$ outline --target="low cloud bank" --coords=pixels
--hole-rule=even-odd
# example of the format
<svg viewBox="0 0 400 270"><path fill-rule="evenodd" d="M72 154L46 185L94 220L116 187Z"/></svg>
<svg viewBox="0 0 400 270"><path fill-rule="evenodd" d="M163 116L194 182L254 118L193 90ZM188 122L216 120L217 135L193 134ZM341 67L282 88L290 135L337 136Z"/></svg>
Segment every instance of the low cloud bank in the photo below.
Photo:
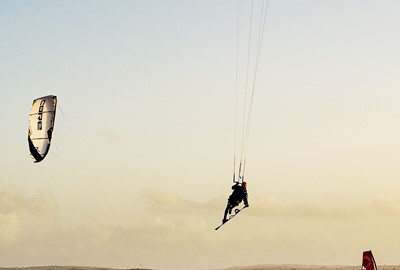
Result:
<svg viewBox="0 0 400 270"><path fill-rule="evenodd" d="M312 219L350 219L364 217L368 215L382 215L388 217L398 217L400 214L400 202L393 200L375 200L368 204L358 206L354 205L347 207L340 205L336 207L326 207L319 202L310 202L288 203L283 202L271 197L266 197L262 198L249 198L250 208L246 211L249 215L259 217L272 217ZM166 213L176 213L214 211L223 211L226 202L226 198L220 197L201 202L179 196L175 194L155 190L147 189L142 192L141 195L148 209L153 212Z"/></svg>
<svg viewBox="0 0 400 270"><path fill-rule="evenodd" d="M0 215L9 215L24 211L34 215L44 215L53 214L57 209L57 202L54 195L49 191L39 191L33 195L29 195L26 191L21 188L14 186L4 184L0 182Z"/></svg>

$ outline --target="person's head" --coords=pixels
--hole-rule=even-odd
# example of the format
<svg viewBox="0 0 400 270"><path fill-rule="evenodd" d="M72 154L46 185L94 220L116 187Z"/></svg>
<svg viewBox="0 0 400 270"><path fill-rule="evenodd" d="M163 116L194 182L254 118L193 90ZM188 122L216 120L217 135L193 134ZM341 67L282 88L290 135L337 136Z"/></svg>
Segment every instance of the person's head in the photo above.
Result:
<svg viewBox="0 0 400 270"><path fill-rule="evenodd" d="M247 182L243 182L242 186L245 188L247 188Z"/></svg>

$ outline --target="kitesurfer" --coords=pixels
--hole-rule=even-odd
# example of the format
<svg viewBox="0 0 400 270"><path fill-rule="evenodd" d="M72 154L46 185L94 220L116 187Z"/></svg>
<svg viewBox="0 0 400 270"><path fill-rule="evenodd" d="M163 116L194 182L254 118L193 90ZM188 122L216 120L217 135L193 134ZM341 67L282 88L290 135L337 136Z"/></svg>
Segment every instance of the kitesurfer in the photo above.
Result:
<svg viewBox="0 0 400 270"><path fill-rule="evenodd" d="M228 214L231 214L233 208L238 206L243 200L244 204L244 207L249 207L248 201L247 186L247 182L243 182L241 185L239 182L235 182L235 183L232 187L233 191L231 195L229 196L226 208L224 213L224 217L222 221L224 223L228 220L227 217Z"/></svg>

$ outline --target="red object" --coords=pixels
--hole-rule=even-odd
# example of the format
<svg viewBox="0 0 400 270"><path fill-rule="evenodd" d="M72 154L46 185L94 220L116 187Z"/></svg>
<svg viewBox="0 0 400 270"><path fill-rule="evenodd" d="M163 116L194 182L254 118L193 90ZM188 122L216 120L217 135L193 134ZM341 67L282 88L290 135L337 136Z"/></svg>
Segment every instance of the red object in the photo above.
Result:
<svg viewBox="0 0 400 270"><path fill-rule="evenodd" d="M375 260L372 254L372 251L365 251L363 252L362 269L360 270L377 270L377 269L376 265Z"/></svg>
<svg viewBox="0 0 400 270"><path fill-rule="evenodd" d="M246 188L247 188L247 182L243 182L243 187Z"/></svg>

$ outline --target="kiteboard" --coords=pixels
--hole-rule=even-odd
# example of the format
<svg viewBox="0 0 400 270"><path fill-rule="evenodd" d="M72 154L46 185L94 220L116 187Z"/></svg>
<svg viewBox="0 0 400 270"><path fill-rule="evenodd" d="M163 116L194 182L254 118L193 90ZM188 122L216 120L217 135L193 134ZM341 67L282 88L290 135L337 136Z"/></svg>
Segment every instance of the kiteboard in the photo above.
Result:
<svg viewBox="0 0 400 270"><path fill-rule="evenodd" d="M230 220L234 218L237 214L245 208L247 207L245 206L243 206L243 207L239 209L235 209L234 211L235 213L229 216L228 219L217 227L214 229L217 230Z"/></svg>

